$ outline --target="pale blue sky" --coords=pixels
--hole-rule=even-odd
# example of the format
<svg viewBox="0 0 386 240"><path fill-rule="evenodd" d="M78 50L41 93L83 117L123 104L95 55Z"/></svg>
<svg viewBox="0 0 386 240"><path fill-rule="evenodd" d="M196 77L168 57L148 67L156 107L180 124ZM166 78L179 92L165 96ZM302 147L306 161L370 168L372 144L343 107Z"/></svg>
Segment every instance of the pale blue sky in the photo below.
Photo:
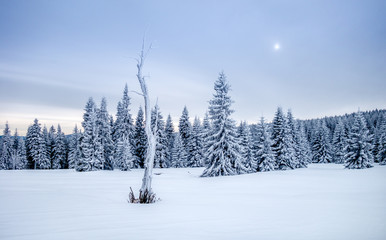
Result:
<svg viewBox="0 0 386 240"><path fill-rule="evenodd" d="M117 102L121 97L124 85L128 84L130 90L140 90L135 75L135 58L139 52L143 34L154 47L146 62L145 71L150 76L148 83L154 103L157 98L165 118L168 113L177 121L185 104L189 108L191 118L204 115L213 92L213 84L220 71L224 70L232 87L231 95L235 102L233 118L238 121L246 120L252 123L263 115L270 121L277 107L292 108L295 117L304 119L345 113L386 107L386 1L295 1L102 1L0 0L0 125L2 129L6 120L23 134L35 118L48 125L60 123L66 133L70 133L74 125L81 122L84 105L90 95L99 103L102 96L107 98L110 114L115 115ZM135 117L142 99L132 93L132 113ZM276 52L273 47L277 42L282 47Z"/></svg>

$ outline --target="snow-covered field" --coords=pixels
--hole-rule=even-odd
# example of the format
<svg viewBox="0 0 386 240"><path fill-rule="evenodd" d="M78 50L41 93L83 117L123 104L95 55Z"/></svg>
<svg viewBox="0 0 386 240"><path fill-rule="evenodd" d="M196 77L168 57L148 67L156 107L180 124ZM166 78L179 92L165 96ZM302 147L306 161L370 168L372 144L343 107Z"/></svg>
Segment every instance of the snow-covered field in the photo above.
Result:
<svg viewBox="0 0 386 240"><path fill-rule="evenodd" d="M127 199L130 185L137 192L141 182L143 170L134 170L130 172L104 171L81 173L70 170L31 171L0 171L0 239L167 239L304 239L308 240L315 239L361 239L365 240L378 239L386 239L386 166L376 166L372 169L358 170L344 170L342 165L328 164L313 165L308 168L289 171L279 171L228 177L208 178L198 178L203 169L156 169L153 182L155 191L162 200L152 205L127 204Z"/></svg>

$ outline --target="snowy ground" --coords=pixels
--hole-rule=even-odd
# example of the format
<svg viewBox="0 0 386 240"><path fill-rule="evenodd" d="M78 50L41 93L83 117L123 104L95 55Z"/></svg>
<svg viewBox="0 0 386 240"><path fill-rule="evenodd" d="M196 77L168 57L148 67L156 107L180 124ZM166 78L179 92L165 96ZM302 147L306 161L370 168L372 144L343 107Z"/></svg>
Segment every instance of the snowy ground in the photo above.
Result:
<svg viewBox="0 0 386 240"><path fill-rule="evenodd" d="M154 177L154 190L163 201L150 205L127 204L127 199L130 186L134 187L136 194L141 182L143 170L134 170L130 172L108 171L81 173L70 170L30 171L0 171L0 239L160 239L291 239L320 240L337 239L386 239L386 166L377 166L371 169L359 170L346 170L340 165L331 164L327 165L312 165L308 168L291 171L279 171L228 177L208 178L198 178L203 169L155 169L155 173L163 173Z"/></svg>

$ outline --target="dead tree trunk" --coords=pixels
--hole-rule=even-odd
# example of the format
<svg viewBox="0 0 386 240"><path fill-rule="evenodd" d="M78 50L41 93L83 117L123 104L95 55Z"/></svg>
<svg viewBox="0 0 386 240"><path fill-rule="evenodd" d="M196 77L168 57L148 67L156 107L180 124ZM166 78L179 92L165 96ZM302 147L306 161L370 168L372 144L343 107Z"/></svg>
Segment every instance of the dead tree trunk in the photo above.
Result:
<svg viewBox="0 0 386 240"><path fill-rule="evenodd" d="M144 166L145 169L144 174L142 181L142 186L139 193L139 199L131 202L148 203L152 203L156 201L155 195L152 190L151 186L152 182L152 176L156 146L156 133L152 131L151 126L151 108L148 91L145 79L142 73L144 62L146 57L146 53L144 51L144 42L143 42L141 51L139 59L137 61L137 77L142 91L142 95L144 99L145 105L145 130L147 137L148 143L145 161ZM136 199L131 191L129 199Z"/></svg>

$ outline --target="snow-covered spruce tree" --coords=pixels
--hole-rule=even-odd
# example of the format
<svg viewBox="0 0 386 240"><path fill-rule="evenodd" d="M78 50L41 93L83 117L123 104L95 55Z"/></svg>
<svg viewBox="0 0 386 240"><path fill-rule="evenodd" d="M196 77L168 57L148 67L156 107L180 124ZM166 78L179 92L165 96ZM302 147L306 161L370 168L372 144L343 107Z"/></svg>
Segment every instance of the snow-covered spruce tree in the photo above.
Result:
<svg viewBox="0 0 386 240"><path fill-rule="evenodd" d="M134 134L135 148L134 153L135 157L134 164L134 168L143 168L146 156L147 142L147 138L145 130L145 126L144 115L142 108L140 106L137 116L135 124Z"/></svg>
<svg viewBox="0 0 386 240"><path fill-rule="evenodd" d="M258 137L256 141L255 140L256 147L253 148L256 149L255 156L252 157L256 160L253 161L256 162L256 168L253 170L258 172L273 171L275 168L275 158L274 154L272 150L272 143L267 126L263 117L262 117L259 124L257 126L257 134Z"/></svg>
<svg viewBox="0 0 386 240"><path fill-rule="evenodd" d="M293 139L289 125L288 125L281 108L279 107L276 112L273 120L272 127L272 150L274 154L275 158L275 167L281 170L294 169L296 165L296 153L293 146L294 144Z"/></svg>
<svg viewBox="0 0 386 240"><path fill-rule="evenodd" d="M190 148L191 152L191 156L187 163L187 167L200 167L204 166L203 163L204 159L203 155L204 155L203 149L203 145L202 130L200 121L198 117L195 117L192 129L191 135Z"/></svg>
<svg viewBox="0 0 386 240"><path fill-rule="evenodd" d="M298 158L300 162L306 166L310 163L312 162L312 154L309 141L308 140L305 131L304 124L303 122L298 120L297 124L297 128L299 139L299 153Z"/></svg>
<svg viewBox="0 0 386 240"><path fill-rule="evenodd" d="M176 137L175 135L174 140L172 151L172 161L171 166L175 168L182 168L186 167L187 159L187 154L184 147L183 146L181 137L179 133L176 133Z"/></svg>
<svg viewBox="0 0 386 240"><path fill-rule="evenodd" d="M107 103L105 98L103 96L101 103L99 111L97 113L97 121L98 135L100 136L102 144L103 150L103 169L106 170L112 170L114 169L113 158L114 144L112 138L111 132L110 123L109 124L110 117L107 110Z"/></svg>
<svg viewBox="0 0 386 240"><path fill-rule="evenodd" d="M167 142L167 146L166 155L167 160L171 165L172 161L172 152L174 140L175 131L174 133L174 127L170 114L169 114L166 121L165 126L165 134Z"/></svg>
<svg viewBox="0 0 386 240"><path fill-rule="evenodd" d="M30 154L31 164L34 169L49 169L51 164L50 160L47 156L46 147L46 142L42 135L41 128L39 123L37 119L35 119L33 125L29 127L26 140L27 142L28 153Z"/></svg>
<svg viewBox="0 0 386 240"><path fill-rule="evenodd" d="M80 145L82 153L80 158L79 163L76 167L76 171L93 171L102 169L103 165L103 148L102 144L101 139L98 134L97 121L97 111L94 100L90 97L85 108L85 112L83 116L83 120L82 124L84 131L82 136Z"/></svg>
<svg viewBox="0 0 386 240"><path fill-rule="evenodd" d="M248 171L249 172L251 172L253 167L252 164L252 141L250 132L248 124L245 121L240 123L239 127L237 129L237 136L239 140L240 151L240 155L242 160L242 163Z"/></svg>
<svg viewBox="0 0 386 240"><path fill-rule="evenodd" d="M134 126L132 117L130 113L130 98L128 95L128 87L126 83L124 90L122 99L118 104L117 108L116 121L115 121L112 133L112 139L115 143L115 147L117 147L117 143L123 139L124 137L128 138L130 142L132 145L132 150L134 150L135 146L135 142L133 137L134 133Z"/></svg>
<svg viewBox="0 0 386 240"><path fill-rule="evenodd" d="M52 167L54 169L60 169L68 168L68 165L66 157L67 157L65 137L64 133L61 130L61 126L59 125L58 124L54 147L54 159Z"/></svg>
<svg viewBox="0 0 386 240"><path fill-rule="evenodd" d="M156 129L156 130L157 131L152 133L156 135L156 149L154 161L154 167L159 168L165 168L169 167L170 163L167 160L167 140L165 132L165 123L159 107L158 105L155 105L154 109L152 112L151 121L151 125L153 130Z"/></svg>
<svg viewBox="0 0 386 240"><path fill-rule="evenodd" d="M379 125L379 138L377 146L378 144L377 158L380 165L386 165L386 116Z"/></svg>
<svg viewBox="0 0 386 240"><path fill-rule="evenodd" d="M6 122L5 127L3 133L3 137L1 138L1 142L0 169L9 170L7 169L12 169L11 155L12 153L12 145L11 132L9 128L8 122Z"/></svg>
<svg viewBox="0 0 386 240"><path fill-rule="evenodd" d="M152 180L152 175L154 159L156 148L156 136L154 133L156 129L151 130L151 108L148 90L146 82L142 72L146 55L144 51L144 43L143 41L140 57L137 61L137 78L139 82L142 91L142 95L144 99L145 105L145 130L147 137L147 146L145 163L144 165L145 169L141 188L139 192L139 197L140 198L136 199L132 190L129 195L129 200L133 203L137 202L142 203L154 203L156 200L156 196L152 190L151 186Z"/></svg>
<svg viewBox="0 0 386 240"><path fill-rule="evenodd" d="M17 129L16 129L13 141L13 149L14 153L16 156L16 161L14 162L15 164L13 169L26 169L27 166L26 151L25 143L23 139L17 135Z"/></svg>
<svg viewBox="0 0 386 240"><path fill-rule="evenodd" d="M227 82L225 74L221 72L217 80L214 84L214 88L215 92L212 100L210 100L209 112L212 123L212 130L208 142L209 147L206 154L209 164L206 168L201 176L206 177L222 176L239 174L247 172L247 169L242 165L237 136L236 131L235 122L230 117L232 112L231 108L232 100L228 94L230 87Z"/></svg>
<svg viewBox="0 0 386 240"><path fill-rule="evenodd" d="M69 152L68 156L69 164L69 169L74 169L78 163L79 159L81 158L80 141L81 134L78 130L77 126L75 125L72 136L71 136L69 144Z"/></svg>
<svg viewBox="0 0 386 240"><path fill-rule="evenodd" d="M365 120L361 112L358 111L355 115L354 121L348 134L347 144L345 148L346 154L344 158L345 160L345 168L352 169L358 169L369 168L373 166L373 159L372 150L371 137L367 128Z"/></svg>
<svg viewBox="0 0 386 240"><path fill-rule="evenodd" d="M54 152L56 137L56 128L55 130L54 126L51 126L48 133L47 134L47 130L46 126L44 126L42 132L44 140L45 138L46 146L47 156L50 160L52 170L53 169L58 169L59 167L59 165L55 166L55 150Z"/></svg>
<svg viewBox="0 0 386 240"><path fill-rule="evenodd" d="M124 137L120 139L118 143L116 152L115 157L116 164L119 169L123 171L126 171L131 169L134 163L133 162L134 159L132 155L131 145L127 136L124 136Z"/></svg>
<svg viewBox="0 0 386 240"><path fill-rule="evenodd" d="M182 114L179 120L179 132L182 140L183 146L188 156L188 162L191 157L191 153L190 155L191 149L190 150L191 142L191 136L192 128L191 124L189 120L189 115L186 105L183 110Z"/></svg>
<svg viewBox="0 0 386 240"><path fill-rule="evenodd" d="M379 154L379 150L382 149L382 146L380 146L382 134L386 131L385 125L386 123L386 114L379 114L376 124L376 127L374 131L373 138L373 150L374 162L376 162L380 163L381 161L382 160L377 157L382 156L382 154Z"/></svg>
<svg viewBox="0 0 386 240"><path fill-rule="evenodd" d="M318 122L318 127L314 136L312 147L313 156L312 158L314 163L328 163L332 162L332 156L331 145L329 141L329 130L326 126L325 120L323 119Z"/></svg>
<svg viewBox="0 0 386 240"><path fill-rule="evenodd" d="M340 164L344 163L344 159L345 153L344 149L346 145L346 140L347 138L344 125L342 120L340 119L339 119L335 127L332 143L333 149L333 162Z"/></svg>
<svg viewBox="0 0 386 240"><path fill-rule="evenodd" d="M287 115L287 124L289 128L289 130L293 140L292 146L295 152L295 168L302 168L307 167L307 162L305 158L304 157L303 151L301 143L301 139L299 130L298 123L294 118L291 110L288 110Z"/></svg>
<svg viewBox="0 0 386 240"><path fill-rule="evenodd" d="M203 120L202 129L203 149L203 153L206 153L209 147L208 142L209 142L208 140L211 133L211 125L208 113L206 112ZM209 164L208 159L204 157L204 163L203 161L204 166L207 166Z"/></svg>

